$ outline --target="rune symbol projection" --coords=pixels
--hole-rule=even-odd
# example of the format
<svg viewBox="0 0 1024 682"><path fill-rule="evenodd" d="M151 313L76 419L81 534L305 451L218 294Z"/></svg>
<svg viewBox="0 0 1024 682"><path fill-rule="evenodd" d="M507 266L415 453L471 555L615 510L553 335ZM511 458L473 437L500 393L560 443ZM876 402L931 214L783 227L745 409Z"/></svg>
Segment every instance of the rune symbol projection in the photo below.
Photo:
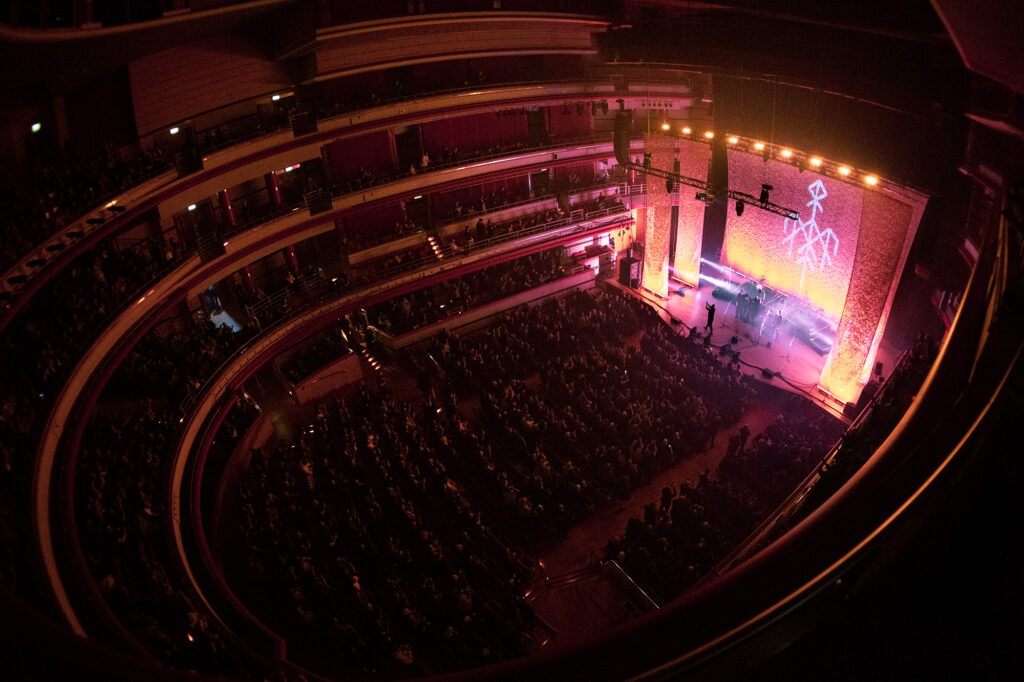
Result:
<svg viewBox="0 0 1024 682"><path fill-rule="evenodd" d="M811 200L805 204L811 208L811 214L808 220L785 218L783 226L784 237L781 243L788 244L788 256L794 259L794 243L796 247L795 261L801 268L800 288L804 287L804 280L807 270L824 270L832 264L832 256L837 255L839 240L831 228L820 229L817 221L818 213L824 213L821 202L829 193L819 178L807 187Z"/></svg>

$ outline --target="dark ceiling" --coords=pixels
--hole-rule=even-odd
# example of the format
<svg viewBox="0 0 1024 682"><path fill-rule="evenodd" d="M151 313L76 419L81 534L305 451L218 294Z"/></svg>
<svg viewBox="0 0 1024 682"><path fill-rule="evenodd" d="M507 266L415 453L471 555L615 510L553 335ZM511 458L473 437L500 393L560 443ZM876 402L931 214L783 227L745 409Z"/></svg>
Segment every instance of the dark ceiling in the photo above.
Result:
<svg viewBox="0 0 1024 682"><path fill-rule="evenodd" d="M818 0L742 0L720 3L691 2L682 0L623 0L624 15L627 19L662 16L730 15L749 20L819 27L826 36L839 32L884 40L891 44L953 42L963 62L972 71L1000 83L1017 93L1024 91L1024 50L1020 46L1020 36L1024 34L1024 4L1016 0L909 0L901 2L886 0L858 0L854 2L822 2ZM74 89L136 58L224 31L261 31L278 24L271 13L294 10L295 0L261 0L175 16L169 19L101 29L15 30L0 24L0 43L7 59L0 80L6 88L41 84L56 94ZM895 60L890 67L898 72L903 66Z"/></svg>

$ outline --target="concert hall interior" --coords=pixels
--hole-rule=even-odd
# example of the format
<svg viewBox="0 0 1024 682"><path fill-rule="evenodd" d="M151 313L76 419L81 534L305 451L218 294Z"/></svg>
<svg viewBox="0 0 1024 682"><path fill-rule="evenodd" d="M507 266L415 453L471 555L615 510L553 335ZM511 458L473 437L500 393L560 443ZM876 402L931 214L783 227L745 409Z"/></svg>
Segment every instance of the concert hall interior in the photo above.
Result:
<svg viewBox="0 0 1024 682"><path fill-rule="evenodd" d="M342 680L699 680L1020 679L1024 600L1020 513L1024 324L1023 6L1010 0L881 2L602 0L142 0L0 0L3 96L0 108L0 679L12 680L336 682Z"/></svg>

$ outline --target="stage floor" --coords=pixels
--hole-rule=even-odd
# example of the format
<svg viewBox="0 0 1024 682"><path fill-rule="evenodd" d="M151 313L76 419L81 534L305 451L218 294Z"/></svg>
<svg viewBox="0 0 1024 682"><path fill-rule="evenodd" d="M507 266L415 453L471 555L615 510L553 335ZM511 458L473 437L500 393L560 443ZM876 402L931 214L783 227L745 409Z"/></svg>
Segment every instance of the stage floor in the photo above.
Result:
<svg viewBox="0 0 1024 682"><path fill-rule="evenodd" d="M714 285L706 284L697 289L673 283L668 298L664 299L641 287L636 289L623 286L617 280L609 279L610 283L639 297L650 304L682 335L688 335L694 326L702 338L708 335L705 329L707 314L705 306L710 302L716 305L715 321L710 343L726 362L729 354L721 355L722 347L729 343L729 352L738 352L741 371L759 380L793 392L804 394L837 416L842 417L845 405L821 389L819 383L827 354L822 354L800 339L790 325L782 324L774 340L759 335L760 325L745 322L737 316L736 306L712 296ZM883 362L885 367L892 367L896 354L883 343L876 359Z"/></svg>

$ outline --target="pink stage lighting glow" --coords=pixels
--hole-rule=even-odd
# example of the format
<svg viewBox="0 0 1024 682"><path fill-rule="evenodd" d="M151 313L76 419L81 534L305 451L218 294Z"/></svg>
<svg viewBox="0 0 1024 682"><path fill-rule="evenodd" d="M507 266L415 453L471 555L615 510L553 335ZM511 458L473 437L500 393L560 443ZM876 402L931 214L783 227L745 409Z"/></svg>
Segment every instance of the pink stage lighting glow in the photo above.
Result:
<svg viewBox="0 0 1024 682"><path fill-rule="evenodd" d="M815 173L801 172L794 166L772 161L765 162L760 156L730 150L729 155L729 188L757 196L762 183L767 182L775 188L770 193L770 202L799 211L800 219L794 220L761 210L748 210L738 217L733 206L729 209L723 252L723 263L757 278L763 277L774 288L798 297L823 310L827 316L837 320L842 312L856 253L863 189Z"/></svg>
<svg viewBox="0 0 1024 682"><path fill-rule="evenodd" d="M799 219L785 218L763 210L746 210L740 217L731 205L727 215L722 261L725 265L765 281L767 285L806 305L820 308L826 317L838 322L836 336L822 374L821 387L842 401L855 402L873 364L899 279L928 198L905 188L889 188L883 192L835 179L741 151L728 150L729 188L756 196L763 182L773 186L769 201L799 211Z"/></svg>

